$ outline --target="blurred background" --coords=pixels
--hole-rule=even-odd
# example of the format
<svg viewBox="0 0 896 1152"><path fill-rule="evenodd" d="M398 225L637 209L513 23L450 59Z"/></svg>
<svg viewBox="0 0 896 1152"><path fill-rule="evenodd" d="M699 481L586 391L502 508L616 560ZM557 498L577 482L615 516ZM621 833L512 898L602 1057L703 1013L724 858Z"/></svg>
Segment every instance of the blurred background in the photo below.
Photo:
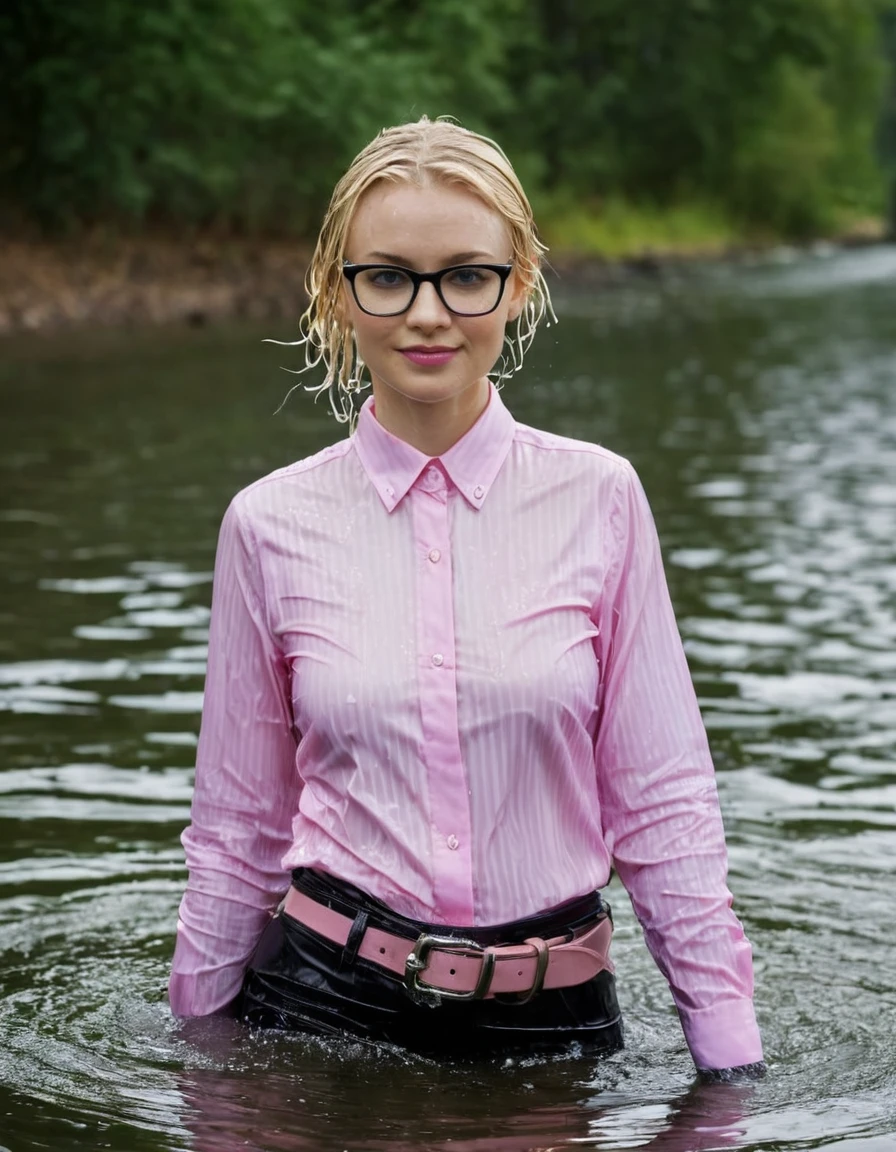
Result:
<svg viewBox="0 0 896 1152"><path fill-rule="evenodd" d="M531 194L542 230L556 257L702 253L818 237L874 238L892 228L896 199L896 17L892 0L640 0L477 0L163 0L149 5L117 0L11 0L0 15L0 239L8 248L0 278L0 328L34 327L84 318L249 313L294 310L302 288L296 267L312 242L333 184L351 158L382 126L447 113L501 141Z"/></svg>
<svg viewBox="0 0 896 1152"><path fill-rule="evenodd" d="M896 3L879 0L165 0L7 0L0 10L0 1152L230 1152L534 1152L647 1148L661 1152L891 1152L896 1143L896 932L893 910L896 777L896 249L892 241L896 163ZM179 836L187 820L205 669L212 569L220 517L237 488L346 434L301 388L280 409L302 352L261 342L295 339L306 260L335 177L379 128L423 114L451 114L502 142L530 191L555 269L550 280L559 323L543 329L503 396L519 421L611 447L635 463L657 518L672 595L713 750L730 852L730 886L754 949L758 1012L770 1074L760 1085L698 1087L665 982L650 958L623 890L609 884L626 1048L601 1063L581 1057L455 1068L340 1044L249 1034L218 1020L187 1029L173 1022L164 996L185 872Z"/></svg>

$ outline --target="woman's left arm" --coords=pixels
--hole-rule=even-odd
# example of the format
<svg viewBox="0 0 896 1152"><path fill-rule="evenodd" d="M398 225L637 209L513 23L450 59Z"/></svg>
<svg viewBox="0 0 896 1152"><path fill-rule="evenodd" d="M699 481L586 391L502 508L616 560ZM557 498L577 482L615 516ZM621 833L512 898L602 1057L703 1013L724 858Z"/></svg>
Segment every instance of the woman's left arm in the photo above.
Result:
<svg viewBox="0 0 896 1152"><path fill-rule="evenodd" d="M752 1002L753 982L751 948L735 915L727 882L727 857L713 766L705 731L669 596L654 522L640 482L629 465L622 465L608 524L610 561L602 597L595 611L602 667L596 757L604 836L618 874L629 893L652 956L668 980L692 1056L699 1070L729 1069L762 1061L762 1050Z"/></svg>

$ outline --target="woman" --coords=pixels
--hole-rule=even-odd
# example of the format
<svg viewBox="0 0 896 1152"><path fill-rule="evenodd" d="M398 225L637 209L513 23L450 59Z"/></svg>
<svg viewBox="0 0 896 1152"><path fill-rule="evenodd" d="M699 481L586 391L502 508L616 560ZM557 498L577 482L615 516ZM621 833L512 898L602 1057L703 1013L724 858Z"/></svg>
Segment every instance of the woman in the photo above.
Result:
<svg viewBox="0 0 896 1152"><path fill-rule="evenodd" d="M622 1034L608 949L610 921L598 891L616 867L672 992L695 1063L708 1074L735 1067L761 1072L761 1047L753 1011L751 955L726 887L726 856L711 759L665 584L653 520L631 465L606 450L517 425L489 379L506 341L514 371L550 305L530 206L506 157L493 143L450 122L424 120L382 132L355 160L335 190L309 273L311 304L304 320L310 365L322 360L335 412L345 420L365 366L373 388L350 438L258 481L235 497L222 524L215 574L208 671L191 824L183 835L191 877L181 907L169 1000L178 1016L238 1011L248 1022L395 1042L419 1051L459 1054L558 1048L574 1040L593 1050L618 1047Z"/></svg>

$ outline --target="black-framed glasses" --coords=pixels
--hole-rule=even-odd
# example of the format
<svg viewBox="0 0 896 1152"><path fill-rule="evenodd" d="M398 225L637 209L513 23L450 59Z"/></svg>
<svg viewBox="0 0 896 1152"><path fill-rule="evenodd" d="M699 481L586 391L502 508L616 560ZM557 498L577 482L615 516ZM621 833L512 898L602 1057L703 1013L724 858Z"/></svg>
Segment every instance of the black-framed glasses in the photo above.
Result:
<svg viewBox="0 0 896 1152"><path fill-rule="evenodd" d="M388 317L400 315L412 307L422 283L431 283L444 306L455 315L469 317L486 315L498 308L507 280L513 268L513 264L468 264L452 266L430 273L417 272L401 266L381 264L355 264L345 261L342 272L350 284L357 304L369 316Z"/></svg>

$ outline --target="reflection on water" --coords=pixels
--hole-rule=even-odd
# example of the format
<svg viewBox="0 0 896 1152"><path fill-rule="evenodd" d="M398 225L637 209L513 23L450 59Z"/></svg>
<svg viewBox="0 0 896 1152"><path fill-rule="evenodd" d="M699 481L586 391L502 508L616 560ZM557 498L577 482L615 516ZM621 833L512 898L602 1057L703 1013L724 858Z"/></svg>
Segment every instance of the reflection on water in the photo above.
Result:
<svg viewBox="0 0 896 1152"><path fill-rule="evenodd" d="M210 576L217 525L229 495L245 482L340 435L322 406L296 395L279 417L271 416L288 386L257 331L86 336L7 342L0 377L6 419L0 427L0 954L0 1149L220 1150L441 1149L517 1152L566 1148L890 1150L896 1136L896 935L890 879L896 818L896 420L896 249L882 249L713 270L597 295L558 291L559 326L542 333L527 371L506 389L517 418L611 446L635 461L656 511L681 624L715 752L731 850L732 887L756 951L759 1011L772 1075L751 1088L696 1086L663 981L652 966L621 890L610 891L617 914L616 953L628 1048L599 1064L577 1057L462 1069L301 1039L255 1037L219 1020L186 1029L173 1023L162 998L183 871L178 835L186 819L204 667Z"/></svg>
<svg viewBox="0 0 896 1152"><path fill-rule="evenodd" d="M267 1074L259 1091L259 1077L195 1068L180 1074L179 1085L186 1108L182 1116L198 1152L235 1152L239 1148L302 1152L317 1148L330 1137L333 1147L345 1146L346 1128L361 1137L355 1147L386 1152L415 1152L422 1147L445 1152L527 1152L572 1146L627 1148L635 1131L643 1149L686 1152L737 1147L745 1132L744 1116L755 1091L754 1087L695 1085L680 1094L636 1103L610 1090L569 1061L510 1065L481 1074L474 1069L447 1069L421 1062L371 1060L359 1052L335 1053L319 1045L314 1053L319 1070L311 1085L277 1071ZM425 1093L426 1107L408 1111L409 1094L415 1089Z"/></svg>

